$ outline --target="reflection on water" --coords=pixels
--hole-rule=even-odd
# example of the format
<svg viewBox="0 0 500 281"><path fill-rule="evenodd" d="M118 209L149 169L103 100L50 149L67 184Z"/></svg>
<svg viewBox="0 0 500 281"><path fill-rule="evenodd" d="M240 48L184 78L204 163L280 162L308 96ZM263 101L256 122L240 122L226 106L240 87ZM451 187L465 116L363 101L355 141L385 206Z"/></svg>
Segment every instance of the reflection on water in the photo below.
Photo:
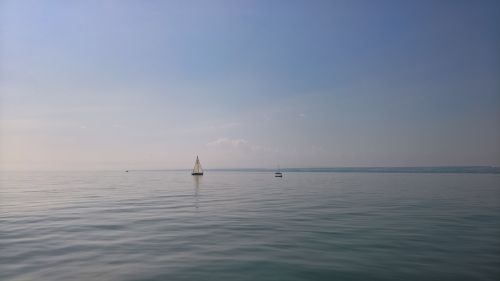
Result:
<svg viewBox="0 0 500 281"><path fill-rule="evenodd" d="M194 183L194 187L195 205L196 209L198 209L198 198L200 186L201 178L203 176L192 176L193 178Z"/></svg>
<svg viewBox="0 0 500 281"><path fill-rule="evenodd" d="M277 180L271 172L212 172L202 177L194 177L185 172L133 172L2 173L0 179L0 281L25 280L49 281L66 280L333 280L495 280L500 274L500 222L500 175L466 174L407 174L313 173L289 172L283 180Z"/></svg>

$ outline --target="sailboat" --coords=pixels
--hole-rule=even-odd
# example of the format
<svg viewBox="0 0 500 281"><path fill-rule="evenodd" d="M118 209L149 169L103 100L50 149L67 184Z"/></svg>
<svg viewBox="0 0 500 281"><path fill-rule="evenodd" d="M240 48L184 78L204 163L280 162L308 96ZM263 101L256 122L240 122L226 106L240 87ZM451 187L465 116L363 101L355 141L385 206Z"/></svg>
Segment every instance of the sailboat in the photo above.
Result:
<svg viewBox="0 0 500 281"><path fill-rule="evenodd" d="M201 164L197 155L196 161L194 167L192 171L192 175L203 175L203 170L201 166Z"/></svg>
<svg viewBox="0 0 500 281"><path fill-rule="evenodd" d="M283 175L281 171L280 170L279 165L278 168L274 175L276 176L274 177L283 177Z"/></svg>

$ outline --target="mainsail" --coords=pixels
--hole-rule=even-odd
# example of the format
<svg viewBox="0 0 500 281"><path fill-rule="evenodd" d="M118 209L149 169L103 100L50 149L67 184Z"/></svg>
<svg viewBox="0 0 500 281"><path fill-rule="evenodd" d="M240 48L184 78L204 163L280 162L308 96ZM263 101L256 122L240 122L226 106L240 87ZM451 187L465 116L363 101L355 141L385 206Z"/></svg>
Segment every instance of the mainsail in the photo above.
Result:
<svg viewBox="0 0 500 281"><path fill-rule="evenodd" d="M194 167L192 171L192 175L203 175L203 170L201 166L201 164L197 155L196 161Z"/></svg>

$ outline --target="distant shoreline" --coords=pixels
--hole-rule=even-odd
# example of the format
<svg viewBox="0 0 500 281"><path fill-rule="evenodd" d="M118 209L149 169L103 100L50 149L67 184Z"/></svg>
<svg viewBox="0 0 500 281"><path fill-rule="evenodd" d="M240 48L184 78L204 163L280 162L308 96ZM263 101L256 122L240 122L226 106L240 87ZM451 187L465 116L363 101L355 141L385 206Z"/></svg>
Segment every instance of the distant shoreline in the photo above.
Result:
<svg viewBox="0 0 500 281"><path fill-rule="evenodd" d="M291 173L298 172L336 173L462 173L485 174L500 174L500 167L490 166L430 166L426 167L422 166L416 166L414 167L337 167L315 168L281 168L281 172L287 172ZM219 168L215 169L204 169L208 172L212 171L231 172L272 172L276 169L264 168ZM191 169L138 169L136 170L128 170L132 171L188 171Z"/></svg>
<svg viewBox="0 0 500 281"><path fill-rule="evenodd" d="M281 168L280 170L285 173L371 173L411 173L444 174L500 174L500 167L494 166L416 166L412 167L326 167L304 168ZM176 172L188 172L192 169L91 169L59 170L0 170L0 173L5 172L118 172ZM208 172L260 172L264 173L277 171L276 169L268 168L215 168L211 169L203 169Z"/></svg>

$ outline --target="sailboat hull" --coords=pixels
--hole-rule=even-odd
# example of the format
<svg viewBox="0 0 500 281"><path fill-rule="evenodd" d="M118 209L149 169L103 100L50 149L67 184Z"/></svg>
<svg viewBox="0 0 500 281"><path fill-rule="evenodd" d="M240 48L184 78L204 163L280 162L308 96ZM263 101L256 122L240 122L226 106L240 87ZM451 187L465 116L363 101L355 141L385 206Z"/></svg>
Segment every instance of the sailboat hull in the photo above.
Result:
<svg viewBox="0 0 500 281"><path fill-rule="evenodd" d="M195 175L203 175L203 172L199 173L194 172L192 173L193 177Z"/></svg>

